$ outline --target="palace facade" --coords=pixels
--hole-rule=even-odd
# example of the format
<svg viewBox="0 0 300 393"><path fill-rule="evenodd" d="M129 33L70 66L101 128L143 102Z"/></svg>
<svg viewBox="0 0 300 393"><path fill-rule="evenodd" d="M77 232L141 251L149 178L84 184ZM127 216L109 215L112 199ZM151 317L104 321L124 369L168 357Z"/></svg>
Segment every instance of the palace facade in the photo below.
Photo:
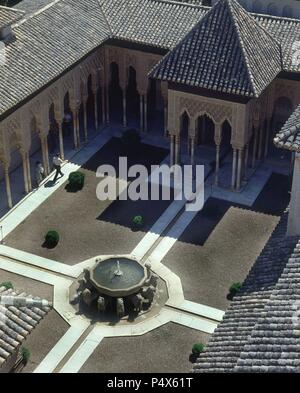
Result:
<svg viewBox="0 0 300 393"><path fill-rule="evenodd" d="M0 146L1 176L5 181L8 207L14 205L14 193L10 177L11 172L21 164L23 171L24 192L30 192L33 186L32 175L33 155L40 149L46 173L50 172L49 155L59 150L63 158L66 146L78 148L87 140L91 129L101 132L102 127L136 127L143 133L150 133L170 140L170 164L185 162L198 163L204 147L214 154L215 186L230 188L238 192L249 179L261 160L280 160L278 151L273 144L273 139L300 102L300 21L289 18L248 13L236 0L220 0L212 7L203 6L194 1L179 2L168 0L56 0L33 12L26 12L4 7L0 7L1 62L0 71ZM224 156L231 156L230 179L220 181L220 167ZM289 165L292 159L285 154L284 159ZM71 119L71 128L65 123L69 115Z"/></svg>

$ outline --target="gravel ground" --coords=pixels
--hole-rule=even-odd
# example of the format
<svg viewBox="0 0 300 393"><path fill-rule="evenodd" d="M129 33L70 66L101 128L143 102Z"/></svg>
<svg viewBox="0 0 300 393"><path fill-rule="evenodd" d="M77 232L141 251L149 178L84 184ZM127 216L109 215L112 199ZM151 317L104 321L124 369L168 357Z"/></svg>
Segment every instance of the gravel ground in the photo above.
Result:
<svg viewBox="0 0 300 393"><path fill-rule="evenodd" d="M60 316L55 310L51 310L46 316L33 331L22 345L30 350L30 359L28 363L22 370L22 372L27 373L31 373L40 363L46 356L64 334L68 330L69 326Z"/></svg>
<svg viewBox="0 0 300 393"><path fill-rule="evenodd" d="M199 342L207 343L209 335L196 330L173 323L169 323L141 336L113 338L105 338L96 349L81 369L80 373L166 373L189 372L192 368L192 364L189 360L191 349L194 343Z"/></svg>
<svg viewBox="0 0 300 393"><path fill-rule="evenodd" d="M279 219L276 217L234 207L230 207L203 245L201 246L203 238L207 236L209 229L207 225L203 225L203 213L199 213L167 255L162 262L181 278L186 299L225 310L229 303L226 298L230 285L234 282L242 282L246 277L251 267L270 236ZM221 212L223 209L223 201L219 201Z"/></svg>
<svg viewBox="0 0 300 393"><path fill-rule="evenodd" d="M116 165L118 157L122 152L118 138L113 138L94 156L81 169L85 174L85 185L83 190L75 193L67 192L64 184L13 231L5 239L7 245L19 249L48 258L70 264L74 264L100 254L125 253L130 253L150 228L169 205L169 201L106 201L99 201L96 196L96 189L99 179L95 175L96 168L103 163ZM146 145L142 145L136 157L128 156L128 165L139 163L149 165L160 163L167 154L166 150ZM42 248L45 233L52 229L58 231L60 238L59 244L53 249ZM145 225L140 231L132 231L130 225L132 217L139 214L144 215Z"/></svg>

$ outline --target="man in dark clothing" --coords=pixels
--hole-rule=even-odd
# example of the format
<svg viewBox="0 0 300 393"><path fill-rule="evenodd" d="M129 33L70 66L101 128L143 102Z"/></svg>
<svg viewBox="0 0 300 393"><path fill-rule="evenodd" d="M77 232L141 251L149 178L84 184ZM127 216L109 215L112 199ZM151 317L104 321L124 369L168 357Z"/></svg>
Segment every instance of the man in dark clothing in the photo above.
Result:
<svg viewBox="0 0 300 393"><path fill-rule="evenodd" d="M56 171L53 181L54 183L57 179L57 178L59 174L62 178L64 175L61 171L61 165L65 162L61 159L59 154L55 154L53 158L53 166Z"/></svg>

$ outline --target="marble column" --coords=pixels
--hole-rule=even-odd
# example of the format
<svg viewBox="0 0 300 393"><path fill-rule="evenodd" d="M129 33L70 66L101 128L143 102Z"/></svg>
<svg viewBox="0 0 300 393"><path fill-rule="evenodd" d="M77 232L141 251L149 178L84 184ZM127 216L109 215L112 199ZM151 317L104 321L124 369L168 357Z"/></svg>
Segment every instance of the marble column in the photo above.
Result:
<svg viewBox="0 0 300 393"><path fill-rule="evenodd" d="M174 164L174 141L175 137L174 135L170 135L170 166L173 166Z"/></svg>
<svg viewBox="0 0 300 393"><path fill-rule="evenodd" d="M32 189L31 172L30 163L29 152L25 153L26 159L27 170L28 182L28 187L29 193Z"/></svg>
<svg viewBox="0 0 300 393"><path fill-rule="evenodd" d="M126 111L127 113L126 97L126 89L123 89L123 127L126 128L127 126L127 115Z"/></svg>
<svg viewBox="0 0 300 393"><path fill-rule="evenodd" d="M25 152L21 152L22 162L23 174L24 186L24 190L26 194L29 192L28 181L28 169L26 157L26 153Z"/></svg>
<svg viewBox="0 0 300 393"><path fill-rule="evenodd" d="M190 153L191 165L194 166L195 156L195 136L193 136L195 135L191 136L190 141Z"/></svg>
<svg viewBox="0 0 300 393"><path fill-rule="evenodd" d="M232 174L231 185L231 189L233 190L235 189L236 179L236 174L237 158L237 149L233 148L233 153L232 170Z"/></svg>
<svg viewBox="0 0 300 393"><path fill-rule="evenodd" d="M88 127L87 110L87 103L88 101L86 96L83 101L83 106L84 122L84 141L87 142L88 138Z"/></svg>
<svg viewBox="0 0 300 393"><path fill-rule="evenodd" d="M101 87L101 93L102 109L101 107L102 111L102 124L105 125L106 123L106 111L105 107L106 109L105 98L105 88L103 87Z"/></svg>
<svg viewBox="0 0 300 393"><path fill-rule="evenodd" d="M259 145L258 154L258 158L260 161L262 157L263 143L263 128L262 125L259 129Z"/></svg>
<svg viewBox="0 0 300 393"><path fill-rule="evenodd" d="M242 171L243 153L243 149L238 149L238 164L237 175L236 190L239 191L241 187L241 179Z"/></svg>
<svg viewBox="0 0 300 393"><path fill-rule="evenodd" d="M168 135L167 134L168 124L168 108L166 102L164 105L164 136Z"/></svg>
<svg viewBox="0 0 300 393"><path fill-rule="evenodd" d="M217 143L216 146L216 157L215 174L215 185L218 186L219 178L220 159L220 143Z"/></svg>
<svg viewBox="0 0 300 393"><path fill-rule="evenodd" d="M110 114L109 105L110 107L109 102L109 88L107 85L105 88L106 104L106 124L109 125L110 121Z"/></svg>
<svg viewBox="0 0 300 393"><path fill-rule="evenodd" d="M266 158L268 154L269 143L270 135L270 120L267 120L266 125L267 125L266 134L265 142L264 157Z"/></svg>
<svg viewBox="0 0 300 393"><path fill-rule="evenodd" d="M99 124L97 123L99 123L98 118L98 89L94 89L93 93L94 95L94 115L95 121L94 126L95 124L95 129L97 132Z"/></svg>
<svg viewBox="0 0 300 393"><path fill-rule="evenodd" d="M290 236L300 236L300 178L300 153L295 153L294 167L292 187L290 203L288 220L287 235Z"/></svg>
<svg viewBox="0 0 300 393"><path fill-rule="evenodd" d="M140 130L143 131L144 131L144 123L143 108L143 96L144 95L140 94Z"/></svg>
<svg viewBox="0 0 300 393"><path fill-rule="evenodd" d="M252 161L252 168L256 167L255 166L257 150L258 131L257 128L254 128L254 137L253 144Z"/></svg>
<svg viewBox="0 0 300 393"><path fill-rule="evenodd" d="M219 179L220 160L220 148L222 136L222 125L217 123L215 125L215 134L214 139L216 147L216 154L215 173L215 184L217 187Z"/></svg>
<svg viewBox="0 0 300 393"><path fill-rule="evenodd" d="M9 166L8 164L4 164L4 175L5 179L6 191L8 207L11 208L13 207L12 197L10 181L9 172Z"/></svg>
<svg viewBox="0 0 300 393"><path fill-rule="evenodd" d="M77 107L73 112L73 130L74 146L76 150L78 148L80 143L79 126L79 111Z"/></svg>
<svg viewBox="0 0 300 393"><path fill-rule="evenodd" d="M59 139L60 155L63 160L64 160L64 148L63 137L62 122L61 120L57 120L58 124L59 132Z"/></svg>
<svg viewBox="0 0 300 393"><path fill-rule="evenodd" d="M49 158L47 146L47 136L43 135L42 137L41 135L41 146L43 161L43 165L46 175L50 174L49 173Z"/></svg>
<svg viewBox="0 0 300 393"><path fill-rule="evenodd" d="M148 113L147 100L147 94L145 94L144 97L144 131L147 132L148 132L148 116L147 111Z"/></svg>
<svg viewBox="0 0 300 393"><path fill-rule="evenodd" d="M175 139L175 164L178 165L180 164L180 159L179 155L180 151L180 136L177 136L176 134Z"/></svg>
<svg viewBox="0 0 300 393"><path fill-rule="evenodd" d="M246 180L247 178L248 163L249 155L249 142L246 146L245 151L245 155L244 168L244 172L243 179Z"/></svg>

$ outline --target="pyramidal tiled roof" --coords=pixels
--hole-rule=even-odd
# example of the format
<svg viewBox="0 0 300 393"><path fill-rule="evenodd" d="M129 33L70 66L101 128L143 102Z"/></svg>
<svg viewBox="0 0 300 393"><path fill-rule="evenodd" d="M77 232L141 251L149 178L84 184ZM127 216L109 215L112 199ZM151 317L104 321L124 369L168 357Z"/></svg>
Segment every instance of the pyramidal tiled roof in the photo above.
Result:
<svg viewBox="0 0 300 393"><path fill-rule="evenodd" d="M34 297L25 293L21 293L12 289L8 289L4 286L0 286L0 372L1 374L1 369L16 351L26 338L34 329L51 308L52 304L46 300Z"/></svg>
<svg viewBox="0 0 300 393"><path fill-rule="evenodd" d="M300 153L300 104L287 121L279 132L274 139L274 142L277 147L282 148Z"/></svg>
<svg viewBox="0 0 300 393"><path fill-rule="evenodd" d="M150 77L187 85L215 90L232 94L237 94L252 97L258 97L261 93L282 69L280 44L235 0L220 0L217 4L209 11L171 52L165 56L159 64L150 73Z"/></svg>

